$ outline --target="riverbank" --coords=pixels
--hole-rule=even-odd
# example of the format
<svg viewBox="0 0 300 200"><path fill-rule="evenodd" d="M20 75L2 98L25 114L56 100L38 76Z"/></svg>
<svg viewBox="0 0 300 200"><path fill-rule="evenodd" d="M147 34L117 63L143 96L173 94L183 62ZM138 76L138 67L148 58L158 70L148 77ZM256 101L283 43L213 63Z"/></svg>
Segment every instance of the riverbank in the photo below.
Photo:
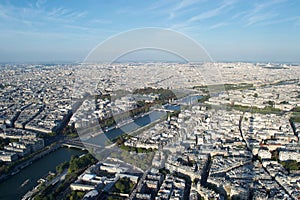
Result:
<svg viewBox="0 0 300 200"><path fill-rule="evenodd" d="M79 134L84 143L98 146L99 147L104 147L108 144L111 144L112 141L122 135L131 133L136 130L142 128L147 125L151 124L155 121L159 119L164 115L167 113L164 111L154 111L156 110L152 111L148 114L140 117L136 119L135 118L133 122L130 122L118 128L115 128L111 130L98 135L97 136L86 139L81 137L80 132Z"/></svg>
<svg viewBox="0 0 300 200"><path fill-rule="evenodd" d="M69 161L72 155L76 156L82 155L84 152L80 150L67 148L61 148L60 147L48 153L43 155L40 159L36 160L26 167L24 168L18 173L12 176L9 176L4 182L0 183L0 200L20 199L29 191L38 185L37 181L42 177L43 177L51 171L52 172L56 170L56 166L65 161Z"/></svg>
<svg viewBox="0 0 300 200"><path fill-rule="evenodd" d="M55 144L53 144L46 147L41 150L30 155L26 158L25 157L24 160L15 161L17 163L12 165L17 165L12 168L14 169L10 169L7 174L2 174L0 178L0 183L1 183L10 177L15 175L16 174L17 174L23 169L31 164L35 161L52 152L56 150L61 147L61 144L57 143Z"/></svg>

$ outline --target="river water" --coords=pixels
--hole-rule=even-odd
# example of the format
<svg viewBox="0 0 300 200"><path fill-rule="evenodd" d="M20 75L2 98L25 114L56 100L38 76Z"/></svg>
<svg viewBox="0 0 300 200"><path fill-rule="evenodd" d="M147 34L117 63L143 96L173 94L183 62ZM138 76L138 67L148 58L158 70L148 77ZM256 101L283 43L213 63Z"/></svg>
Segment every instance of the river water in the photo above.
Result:
<svg viewBox="0 0 300 200"><path fill-rule="evenodd" d="M103 133L84 141L86 143L87 143L99 146L104 146L108 144L106 143L125 133L129 133L149 124L150 124L159 119L164 115L167 113L164 111L152 111L152 112L136 119L118 128L113 128L113 129Z"/></svg>
<svg viewBox="0 0 300 200"><path fill-rule="evenodd" d="M121 127L112 129L96 136L88 139L81 138L85 143L95 145L99 147L103 147L110 143L110 141L125 133L129 133L134 131L140 128L150 124L161 118L162 116L166 115L166 111L157 111L155 110L143 116L133 120L133 121L121 126ZM190 105L194 104L198 102L198 98L199 99L203 97L199 95L190 95L188 96L176 101L177 105L174 105L168 104L164 106L164 109L177 111L181 108L180 104ZM98 128L100 129L100 125Z"/></svg>
<svg viewBox="0 0 300 200"><path fill-rule="evenodd" d="M32 189L39 183L36 182L50 171L54 172L57 165L65 161L69 161L72 155L81 155L85 152L75 149L61 148L57 150L32 163L32 164L22 170L17 174L11 177L0 184L0 200L14 200L21 199L24 194L28 191ZM21 185L27 180L29 180L27 184Z"/></svg>

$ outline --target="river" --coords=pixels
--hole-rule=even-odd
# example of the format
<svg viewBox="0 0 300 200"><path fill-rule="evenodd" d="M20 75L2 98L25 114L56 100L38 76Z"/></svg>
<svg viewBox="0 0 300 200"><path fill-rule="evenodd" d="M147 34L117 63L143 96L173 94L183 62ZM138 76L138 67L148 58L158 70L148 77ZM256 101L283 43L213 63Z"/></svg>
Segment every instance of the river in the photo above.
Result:
<svg viewBox="0 0 300 200"><path fill-rule="evenodd" d="M23 169L17 174L9 178L0 184L0 199L3 200L21 199L23 195L25 195L28 191L32 189L39 183L36 182L50 171L54 172L57 165L65 161L69 161L72 155L81 155L85 152L75 149L61 148L57 150L32 163L32 164L27 167Z"/></svg>
<svg viewBox="0 0 300 200"><path fill-rule="evenodd" d="M190 105L194 104L198 102L198 98L199 99L203 97L199 95L190 95L188 96L183 98L176 101L177 105L166 104L164 107L165 111L151 111L150 113L146 114L143 116L133 120L133 121L121 126L121 127L112 129L103 133L87 139L81 138L85 143L94 145L102 147L103 147L111 142L110 141L125 133L129 133L134 131L140 128L150 124L156 121L166 114L166 110L172 110L177 111L181 108L180 104ZM99 128L100 130L100 125Z"/></svg>
<svg viewBox="0 0 300 200"><path fill-rule="evenodd" d="M125 133L129 133L149 124L150 124L159 119L164 115L167 113L164 111L152 111L150 113L138 118L133 120L133 121L126 124L118 128L114 128L108 131L98 135L94 137L91 137L83 142L87 143L99 146L105 146L110 141Z"/></svg>

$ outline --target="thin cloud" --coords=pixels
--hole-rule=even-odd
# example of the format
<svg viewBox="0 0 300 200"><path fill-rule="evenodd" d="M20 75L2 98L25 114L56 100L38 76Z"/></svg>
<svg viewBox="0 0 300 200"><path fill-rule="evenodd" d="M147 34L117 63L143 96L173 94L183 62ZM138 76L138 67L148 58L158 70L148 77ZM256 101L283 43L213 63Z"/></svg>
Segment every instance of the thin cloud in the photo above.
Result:
<svg viewBox="0 0 300 200"><path fill-rule="evenodd" d="M9 25L16 23L19 24L23 25L27 25L31 26L34 24L33 20L30 19L31 16L35 16L36 14L36 12L30 11L30 8L23 8L23 9L12 6L11 4L5 5L0 4L0 18L2 22L3 23Z"/></svg>
<svg viewBox="0 0 300 200"><path fill-rule="evenodd" d="M90 27L79 26L75 25L64 25L65 28L77 29L78 30L89 31L94 29Z"/></svg>
<svg viewBox="0 0 300 200"><path fill-rule="evenodd" d="M296 26L300 26L300 17L296 17L298 18L296 19L294 25Z"/></svg>
<svg viewBox="0 0 300 200"><path fill-rule="evenodd" d="M92 21L91 19L89 23L92 24L110 24L113 22L111 20L99 19L93 19Z"/></svg>
<svg viewBox="0 0 300 200"><path fill-rule="evenodd" d="M232 20L238 19L244 16L249 12L245 11L242 11L240 12L239 12L232 16L231 19Z"/></svg>
<svg viewBox="0 0 300 200"><path fill-rule="evenodd" d="M80 18L84 17L86 14L86 12L82 12L74 11L60 7L61 8L55 8L51 10L51 11L47 13L47 18L50 19L58 21L73 21Z"/></svg>
<svg viewBox="0 0 300 200"><path fill-rule="evenodd" d="M272 0L274 1L270 1L262 3L255 4L253 9L252 9L245 13L243 19L245 22L245 26L249 26L262 23L268 24L267 20L268 21L274 20L277 17L279 17L279 15L277 11L275 10L275 6L283 3L287 1L285 0Z"/></svg>
<svg viewBox="0 0 300 200"><path fill-rule="evenodd" d="M182 32L186 33L191 31L192 32L196 31L194 30L199 30L201 29L199 25L188 23L184 23L185 22L181 23L177 23L173 24L170 26L169 25L169 29L171 29Z"/></svg>
<svg viewBox="0 0 300 200"><path fill-rule="evenodd" d="M254 12L258 12L270 7L275 6L273 5L280 4L286 2L286 0L275 0L271 1L268 1L264 3L259 3L255 5L255 7Z"/></svg>
<svg viewBox="0 0 300 200"><path fill-rule="evenodd" d="M180 1L180 3L178 3L175 7L173 11L177 11L183 9L187 7L189 7L193 5L197 4L201 2L201 3L207 1L205 0L183 0L185 1Z"/></svg>
<svg viewBox="0 0 300 200"><path fill-rule="evenodd" d="M245 25L248 26L249 26L260 23L260 22L264 22L268 20L273 19L278 16L278 14L271 12L267 12L269 13L262 13L250 16L247 21L249 22Z"/></svg>
<svg viewBox="0 0 300 200"><path fill-rule="evenodd" d="M91 34L96 32L96 30L88 27L83 27L78 25L78 21L85 18L87 12L68 9L63 7L53 8L52 9L48 8L45 1L40 1L33 5L29 4L23 7L19 7L11 4L11 3L6 4L0 3L0 23L4 32L12 32L13 29L15 33L17 33L27 37L30 36L39 38L40 35L44 35L44 37L55 38L63 38L70 34L74 37L83 35L87 33ZM62 30L57 34L51 32L57 29ZM51 31L47 28L51 25Z"/></svg>
<svg viewBox="0 0 300 200"><path fill-rule="evenodd" d="M36 4L35 4L37 8L41 8L44 7L44 6L47 2L47 0L37 0Z"/></svg>
<svg viewBox="0 0 300 200"><path fill-rule="evenodd" d="M204 2L208 0L181 0L173 1L171 5L169 0L160 0L160 1L156 1L145 10L145 12L154 12L152 13L156 15L158 14L162 14L166 16L167 16L167 21L169 21L179 17L185 14L189 11L191 11L197 7L199 7L199 4Z"/></svg>
<svg viewBox="0 0 300 200"><path fill-rule="evenodd" d="M57 8L55 8L51 10L51 11L47 13L48 17L60 17L66 14L67 12L68 14L68 10L61 7Z"/></svg>
<svg viewBox="0 0 300 200"><path fill-rule="evenodd" d="M13 18L9 15L8 10L4 9L6 8L4 7L0 4L0 18L5 19L11 19Z"/></svg>
<svg viewBox="0 0 300 200"><path fill-rule="evenodd" d="M173 6L173 7L169 12L168 10L169 14L168 20L171 20L175 18L178 14L179 12L180 14L182 10L188 10L186 9L190 8L196 4L202 3L206 1L207 0L183 0L185 1L181 1Z"/></svg>
<svg viewBox="0 0 300 200"><path fill-rule="evenodd" d="M162 9L160 8L167 6L165 5L170 5L170 1L168 0L162 0L158 1L154 1L156 2L154 3L146 9L149 11L151 10L154 11L152 10Z"/></svg>
<svg viewBox="0 0 300 200"><path fill-rule="evenodd" d="M132 8L128 7L124 7L124 8L119 9L114 12L119 15L124 15L130 13L132 13Z"/></svg>
<svg viewBox="0 0 300 200"><path fill-rule="evenodd" d="M43 6L46 2L44 1L36 4L39 4L35 7L30 6L24 7L18 7L11 4L0 4L0 8L1 12L0 16L1 18L9 23L10 22L20 23L27 24L37 24L46 23L50 20L63 23L68 23L73 22L81 18L85 17L86 13L87 12L69 10L62 7L56 8L54 8L50 10Z"/></svg>
<svg viewBox="0 0 300 200"><path fill-rule="evenodd" d="M187 21L192 22L199 21L214 17L215 17L223 13L224 10L230 6L234 4L233 3L236 1L224 1L220 6L214 9L207 11L195 16L192 17Z"/></svg>
<svg viewBox="0 0 300 200"><path fill-rule="evenodd" d="M208 30L211 30L226 26L228 25L228 23L222 22L220 23L218 23L213 25L208 28Z"/></svg>
<svg viewBox="0 0 300 200"><path fill-rule="evenodd" d="M262 23L259 24L263 26L264 26L277 24L291 22L296 22L293 24L295 24L300 21L299 17L288 17L290 18L278 19L274 20L266 21Z"/></svg>

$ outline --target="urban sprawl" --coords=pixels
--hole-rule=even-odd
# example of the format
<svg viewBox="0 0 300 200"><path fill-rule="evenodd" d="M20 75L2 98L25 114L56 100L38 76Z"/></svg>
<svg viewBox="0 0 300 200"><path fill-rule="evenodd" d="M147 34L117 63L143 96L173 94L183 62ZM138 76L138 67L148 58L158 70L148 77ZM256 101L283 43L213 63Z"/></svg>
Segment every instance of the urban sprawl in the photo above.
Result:
<svg viewBox="0 0 300 200"><path fill-rule="evenodd" d="M292 64L250 63L237 62L235 63L126 63L104 64L70 64L24 65L6 64L1 66L0 100L0 180L5 181L42 156L62 147L71 147L88 150L84 156L74 158L59 166L64 170L58 170L49 176L41 177L35 188L24 195L23 199L49 199L51 194L53 198L60 199L64 196L86 199L133 199L137 200L200 199L300 199L300 150L299 141L300 119L300 66Z"/></svg>

